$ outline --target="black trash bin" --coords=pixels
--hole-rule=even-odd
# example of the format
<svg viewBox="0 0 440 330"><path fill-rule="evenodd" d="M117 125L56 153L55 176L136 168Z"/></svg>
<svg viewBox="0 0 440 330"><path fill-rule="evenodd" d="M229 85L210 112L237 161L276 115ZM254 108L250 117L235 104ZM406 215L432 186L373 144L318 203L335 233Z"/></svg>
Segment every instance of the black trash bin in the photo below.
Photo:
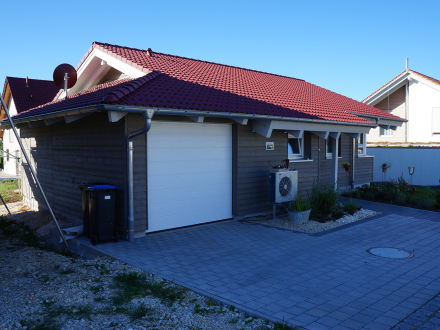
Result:
<svg viewBox="0 0 440 330"><path fill-rule="evenodd" d="M92 244L95 245L99 242L110 241L112 240L118 243L119 239L119 235L115 230L115 197L118 187L110 185L90 185L86 188L84 188L88 194L89 218L89 225L90 239Z"/></svg>
<svg viewBox="0 0 440 330"><path fill-rule="evenodd" d="M88 238L90 238L90 234L89 215L89 191L88 187L92 185L101 185L101 183L94 182L91 182L87 183L83 183L79 185L78 186L82 193L82 211L83 217L84 235Z"/></svg>

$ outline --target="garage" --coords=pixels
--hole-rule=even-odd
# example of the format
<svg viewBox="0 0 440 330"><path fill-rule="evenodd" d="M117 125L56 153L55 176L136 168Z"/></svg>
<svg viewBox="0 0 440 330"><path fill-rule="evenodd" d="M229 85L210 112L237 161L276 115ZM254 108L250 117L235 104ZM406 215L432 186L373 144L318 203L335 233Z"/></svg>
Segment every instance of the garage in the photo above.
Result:
<svg viewBox="0 0 440 330"><path fill-rule="evenodd" d="M153 121L147 140L148 184L148 223L146 233L232 218L232 126L228 124L220 124Z"/></svg>

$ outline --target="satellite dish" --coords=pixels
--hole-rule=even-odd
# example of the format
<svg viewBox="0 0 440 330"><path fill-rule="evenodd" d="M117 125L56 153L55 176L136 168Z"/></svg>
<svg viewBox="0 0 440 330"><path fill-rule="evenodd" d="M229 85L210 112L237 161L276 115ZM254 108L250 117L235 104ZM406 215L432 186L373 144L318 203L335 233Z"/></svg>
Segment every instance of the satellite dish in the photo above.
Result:
<svg viewBox="0 0 440 330"><path fill-rule="evenodd" d="M67 81L67 88L70 88L74 86L77 81L77 73L74 67L69 64L60 64L60 65L56 67L53 73L53 80L56 86L60 88L60 89L64 89L65 88L64 83L66 73L68 78Z"/></svg>

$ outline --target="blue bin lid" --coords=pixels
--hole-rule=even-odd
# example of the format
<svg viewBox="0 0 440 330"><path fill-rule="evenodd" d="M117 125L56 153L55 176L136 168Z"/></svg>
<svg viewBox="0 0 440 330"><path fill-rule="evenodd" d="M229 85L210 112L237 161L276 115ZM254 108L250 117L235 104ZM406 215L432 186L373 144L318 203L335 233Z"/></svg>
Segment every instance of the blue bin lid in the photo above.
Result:
<svg viewBox="0 0 440 330"><path fill-rule="evenodd" d="M94 190L98 190L115 189L120 189L116 186L110 185L91 185L87 187L89 188L87 189Z"/></svg>

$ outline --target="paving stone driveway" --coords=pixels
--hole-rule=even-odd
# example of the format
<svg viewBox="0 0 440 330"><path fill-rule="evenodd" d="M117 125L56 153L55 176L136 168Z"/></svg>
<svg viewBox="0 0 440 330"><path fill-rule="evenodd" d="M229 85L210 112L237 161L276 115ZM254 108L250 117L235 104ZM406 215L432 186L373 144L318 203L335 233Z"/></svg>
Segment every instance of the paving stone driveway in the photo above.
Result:
<svg viewBox="0 0 440 330"><path fill-rule="evenodd" d="M301 325L308 329L389 329L435 296L440 290L440 214L432 212L361 201L362 206L384 213L378 216L320 234L310 235L258 225L242 224L236 221L227 221L147 235L131 244L127 242L101 244L95 247L100 251L194 290L256 315L275 321L285 319L291 324ZM408 259L391 259L374 256L365 251L372 247L394 247L411 251L415 257ZM83 237L82 242L89 244Z"/></svg>

